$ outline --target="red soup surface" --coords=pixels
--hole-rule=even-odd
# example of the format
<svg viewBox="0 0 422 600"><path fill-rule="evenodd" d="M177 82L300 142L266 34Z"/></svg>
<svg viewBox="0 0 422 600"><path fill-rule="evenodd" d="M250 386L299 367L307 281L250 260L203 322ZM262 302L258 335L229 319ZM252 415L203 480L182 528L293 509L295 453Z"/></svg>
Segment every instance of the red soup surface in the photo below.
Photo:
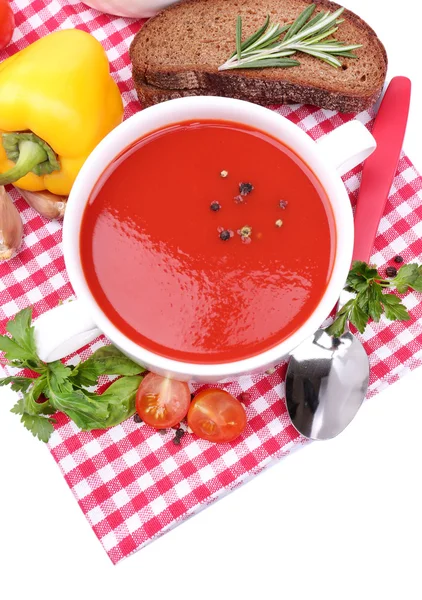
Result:
<svg viewBox="0 0 422 600"><path fill-rule="evenodd" d="M104 172L91 196L83 215L80 244L84 274L94 298L111 322L130 339L149 350L169 358L197 363L215 363L239 360L255 355L276 345L300 327L316 307L326 289L334 260L335 228L330 206L323 188L310 169L288 148L270 136L237 123L213 121L196 121L176 124L148 135L125 150Z"/></svg>

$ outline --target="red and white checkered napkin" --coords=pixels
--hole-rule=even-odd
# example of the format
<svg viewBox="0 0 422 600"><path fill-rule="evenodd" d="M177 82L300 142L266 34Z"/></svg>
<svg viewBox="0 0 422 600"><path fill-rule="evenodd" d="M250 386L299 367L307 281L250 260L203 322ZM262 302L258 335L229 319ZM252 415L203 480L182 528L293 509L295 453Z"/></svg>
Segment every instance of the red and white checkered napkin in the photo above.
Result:
<svg viewBox="0 0 422 600"><path fill-rule="evenodd" d="M284 378L286 366L283 362L272 375L255 375L225 384L224 388L236 396L243 390L251 397L246 406L248 423L245 433L233 443L215 445L186 434L180 447L171 443L172 434L160 435L146 425L137 425L132 419L107 431L81 433L67 417L60 415L49 447L81 508L112 561L117 562L251 477L304 441L290 424L284 400ZM37 316L73 294L64 265L61 243L61 224L43 220L12 188L11 193L24 221L24 243L18 257L0 266L0 329L3 334L6 321L22 308L32 305ZM79 3L70 5L65 1L17 0L12 5L16 15L17 30L7 51L0 54L0 60L55 29L76 27L89 31L102 42L109 56L113 76L118 83L124 99L126 117L140 109L132 84L127 50L132 37L141 23L103 15ZM422 180L407 157L403 154L380 226L372 259L381 269L399 253L408 262L422 257ZM370 397L422 363L422 295L410 293L404 300L412 319L406 323L384 321L368 326L363 337L371 365ZM275 109L317 139L352 117L307 106L289 106ZM344 178L353 204L356 200L361 172L357 169ZM101 339L79 354L84 358L105 341ZM373 115L365 111L357 117L370 127Z"/></svg>

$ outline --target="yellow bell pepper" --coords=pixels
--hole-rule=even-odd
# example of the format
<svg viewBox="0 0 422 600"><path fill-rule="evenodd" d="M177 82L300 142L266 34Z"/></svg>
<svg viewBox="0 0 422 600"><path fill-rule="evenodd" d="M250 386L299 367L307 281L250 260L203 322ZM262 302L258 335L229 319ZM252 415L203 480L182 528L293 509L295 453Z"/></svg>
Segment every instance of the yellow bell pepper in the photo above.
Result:
<svg viewBox="0 0 422 600"><path fill-rule="evenodd" d="M0 65L0 185L13 182L18 187L32 191L48 190L57 195L68 195L75 179L86 158L103 137L121 122L123 117L123 107L120 93L109 72L109 64L104 50L99 42L89 34L80 30L72 29L51 33L4 61Z"/></svg>

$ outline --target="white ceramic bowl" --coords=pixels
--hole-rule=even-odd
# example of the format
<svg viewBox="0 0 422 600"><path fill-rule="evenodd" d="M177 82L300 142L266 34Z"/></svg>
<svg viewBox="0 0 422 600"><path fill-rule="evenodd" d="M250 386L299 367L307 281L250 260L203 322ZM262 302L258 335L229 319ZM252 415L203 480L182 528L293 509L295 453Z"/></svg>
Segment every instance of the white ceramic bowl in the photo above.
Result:
<svg viewBox="0 0 422 600"><path fill-rule="evenodd" d="M321 144L317 144L297 126L274 111L240 100L216 97L187 97L166 102L146 109L129 118L107 135L88 157L75 182L70 195L64 221L63 242L66 267L78 300L54 309L36 321L36 334L39 353L44 360L55 360L79 348L102 332L118 347L135 361L146 366L149 370L183 380L217 381L247 373L265 370L272 366L317 329L335 304L346 279L351 260L353 247L353 217L349 199L340 175L370 154L375 149L375 141L363 125L357 121L349 122L324 138ZM276 346L251 358L222 364L192 364L163 357L147 350L130 340L112 324L95 301L84 278L80 260L79 243L81 219L92 189L108 164L129 145L150 132L171 124L192 119L212 119L238 122L269 133L294 150L312 170L326 190L333 212L337 234L335 244L335 256L333 269L326 291L312 314L293 334Z"/></svg>
<svg viewBox="0 0 422 600"><path fill-rule="evenodd" d="M83 0L85 4L101 12L124 17L135 18L145 18L153 16L158 12L168 6L177 2L179 0Z"/></svg>

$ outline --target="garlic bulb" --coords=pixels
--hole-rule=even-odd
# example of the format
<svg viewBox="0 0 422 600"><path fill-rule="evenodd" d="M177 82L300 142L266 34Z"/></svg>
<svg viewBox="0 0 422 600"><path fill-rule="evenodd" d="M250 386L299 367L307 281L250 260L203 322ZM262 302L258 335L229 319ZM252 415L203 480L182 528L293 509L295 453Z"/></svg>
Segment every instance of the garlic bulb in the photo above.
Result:
<svg viewBox="0 0 422 600"><path fill-rule="evenodd" d="M63 218L66 209L67 197L62 196L58 196L47 191L33 192L17 188L19 192L31 207L33 208L42 216L49 219L59 219Z"/></svg>
<svg viewBox="0 0 422 600"><path fill-rule="evenodd" d="M23 231L23 225L20 215L8 194L6 192L4 186L0 186L0 260L6 260L14 256L22 241Z"/></svg>

